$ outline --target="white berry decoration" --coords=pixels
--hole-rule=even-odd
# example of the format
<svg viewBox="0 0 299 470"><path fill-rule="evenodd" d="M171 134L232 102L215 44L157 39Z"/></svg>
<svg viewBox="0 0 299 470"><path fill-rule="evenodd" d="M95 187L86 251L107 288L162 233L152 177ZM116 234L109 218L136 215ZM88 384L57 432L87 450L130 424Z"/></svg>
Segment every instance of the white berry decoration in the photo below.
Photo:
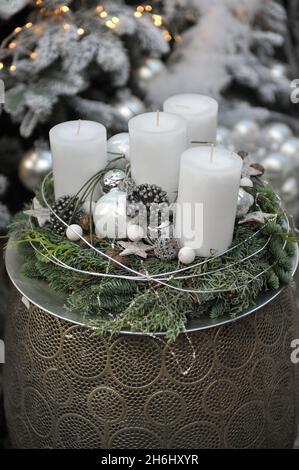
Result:
<svg viewBox="0 0 299 470"><path fill-rule="evenodd" d="M135 224L129 224L127 228L127 235L130 241L137 242L144 238L144 232L143 228Z"/></svg>
<svg viewBox="0 0 299 470"><path fill-rule="evenodd" d="M78 241L83 234L83 230L81 226L77 224L72 224L67 228L66 233L67 238L71 241Z"/></svg>
<svg viewBox="0 0 299 470"><path fill-rule="evenodd" d="M180 249L178 254L178 258L181 263L187 265L192 263L195 259L195 250L190 247L184 247Z"/></svg>

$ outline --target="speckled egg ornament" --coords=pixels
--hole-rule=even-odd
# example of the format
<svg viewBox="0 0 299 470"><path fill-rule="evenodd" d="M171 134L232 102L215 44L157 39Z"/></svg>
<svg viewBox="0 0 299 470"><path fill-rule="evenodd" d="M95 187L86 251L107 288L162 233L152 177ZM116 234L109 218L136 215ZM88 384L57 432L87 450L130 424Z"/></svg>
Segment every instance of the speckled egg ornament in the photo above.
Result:
<svg viewBox="0 0 299 470"><path fill-rule="evenodd" d="M172 260L177 259L179 250L179 248L177 240L173 238L158 238L155 243L154 248L154 252L157 258L161 259L162 260Z"/></svg>

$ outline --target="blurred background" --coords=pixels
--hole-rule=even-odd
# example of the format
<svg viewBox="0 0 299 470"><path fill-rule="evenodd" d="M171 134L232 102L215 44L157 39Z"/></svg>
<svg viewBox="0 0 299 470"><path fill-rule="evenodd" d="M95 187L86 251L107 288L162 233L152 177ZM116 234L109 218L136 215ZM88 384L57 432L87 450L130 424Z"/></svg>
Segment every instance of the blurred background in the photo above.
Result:
<svg viewBox="0 0 299 470"><path fill-rule="evenodd" d="M146 2L130 0L101 1L87 0L0 0L0 79L5 88L5 96L0 92L0 245L2 250L11 216L32 197L32 192L51 169L51 157L48 147L48 131L54 124L67 120L81 118L99 121L107 127L110 135L127 130L128 119L147 110L162 109L162 104L166 97L178 93L191 92L211 95L219 101L220 109L218 141L229 148L248 151L254 160L263 164L266 170L266 176L280 195L295 224L299 218L299 71L299 1L293 0L155 0ZM0 339L6 305L6 289L1 252L0 265Z"/></svg>

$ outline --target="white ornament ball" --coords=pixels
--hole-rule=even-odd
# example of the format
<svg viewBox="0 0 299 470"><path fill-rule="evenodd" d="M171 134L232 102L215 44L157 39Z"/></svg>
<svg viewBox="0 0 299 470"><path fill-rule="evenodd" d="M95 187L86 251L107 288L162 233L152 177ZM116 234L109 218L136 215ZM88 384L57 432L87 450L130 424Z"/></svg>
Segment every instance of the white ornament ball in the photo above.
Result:
<svg viewBox="0 0 299 470"><path fill-rule="evenodd" d="M67 228L66 233L67 238L71 241L77 241L81 238L83 234L83 230L81 226L77 224L72 224Z"/></svg>
<svg viewBox="0 0 299 470"><path fill-rule="evenodd" d="M260 129L257 123L253 120L247 119L238 122L235 126L232 133L233 141L237 151L242 150L249 152L254 151L258 145L260 140Z"/></svg>
<svg viewBox="0 0 299 470"><path fill-rule="evenodd" d="M289 158L290 165L295 168L299 166L299 139L294 137L284 142L280 149L280 152L284 155Z"/></svg>
<svg viewBox="0 0 299 470"><path fill-rule="evenodd" d="M178 254L178 258L181 263L187 265L192 263L195 259L196 254L194 249L186 246L180 249Z"/></svg>
<svg viewBox="0 0 299 470"><path fill-rule="evenodd" d="M297 179L293 176L287 179L284 183L281 189L281 195L284 202L287 203L291 202L294 200L298 200L299 194L299 183Z"/></svg>
<svg viewBox="0 0 299 470"><path fill-rule="evenodd" d="M139 114L141 114L146 111L144 103L137 97L131 94L125 90L125 92L120 94L118 100L114 101L113 105L117 113L119 114L120 118L127 122L133 117Z"/></svg>
<svg viewBox="0 0 299 470"><path fill-rule="evenodd" d="M154 58L147 58L141 66L136 72L136 76L138 85L141 90L146 91L148 90L149 83L154 79L164 72L166 68L164 64L161 60Z"/></svg>
<svg viewBox="0 0 299 470"><path fill-rule="evenodd" d="M240 184L241 187L253 187L253 183L251 179L247 177L245 177L241 179Z"/></svg>
<svg viewBox="0 0 299 470"><path fill-rule="evenodd" d="M108 161L109 162L113 160L122 155L125 157L126 161L123 160L115 162L115 167L117 168L124 169L126 166L126 162L130 160L130 148L129 133L124 132L115 135L110 138L107 143Z"/></svg>
<svg viewBox="0 0 299 470"><path fill-rule="evenodd" d="M128 239L134 242L137 242L144 238L144 231L142 227L138 225L133 224L129 224L127 228L127 235Z"/></svg>
<svg viewBox="0 0 299 470"><path fill-rule="evenodd" d="M90 203L90 201L85 201L82 206L82 208L81 208L84 213L88 215L92 215L94 211L96 203L93 201Z"/></svg>
<svg viewBox="0 0 299 470"><path fill-rule="evenodd" d="M287 79L288 71L287 67L282 63L274 63L271 67L270 69L270 73L271 77L277 80L283 79Z"/></svg>
<svg viewBox="0 0 299 470"><path fill-rule="evenodd" d="M263 129L263 133L264 143L270 150L278 150L283 143L292 136L292 132L290 128L286 124L277 122L270 124Z"/></svg>
<svg viewBox="0 0 299 470"><path fill-rule="evenodd" d="M93 215L94 224L95 224L96 235L100 238L122 239L127 237L127 232L126 200L126 193L117 189L112 189L111 191L103 196L97 201Z"/></svg>

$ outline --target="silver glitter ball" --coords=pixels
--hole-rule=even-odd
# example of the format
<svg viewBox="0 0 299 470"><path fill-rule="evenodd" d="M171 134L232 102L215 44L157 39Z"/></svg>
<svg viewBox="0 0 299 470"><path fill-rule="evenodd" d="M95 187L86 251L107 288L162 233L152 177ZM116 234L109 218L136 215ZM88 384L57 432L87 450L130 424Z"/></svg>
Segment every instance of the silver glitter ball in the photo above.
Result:
<svg viewBox="0 0 299 470"><path fill-rule="evenodd" d="M172 260L177 259L178 255L179 249L178 243L176 239L166 238L158 238L155 243L154 248L154 252L157 258L158 258L162 260Z"/></svg>
<svg viewBox="0 0 299 470"><path fill-rule="evenodd" d="M103 192L106 193L110 192L113 189L118 188L120 184L126 177L126 175L124 171L120 169L111 169L113 170L109 170L105 175L104 174L102 186L103 188Z"/></svg>
<svg viewBox="0 0 299 470"><path fill-rule="evenodd" d="M19 177L24 186L29 190L34 191L42 182L44 178L52 169L52 158L50 150L44 145L37 143L35 148L31 149L25 153L19 165Z"/></svg>
<svg viewBox="0 0 299 470"><path fill-rule="evenodd" d="M280 149L280 152L287 157L288 157L291 167L296 168L299 166L299 139L294 137L295 138L291 138L284 142Z"/></svg>
<svg viewBox="0 0 299 470"><path fill-rule="evenodd" d="M292 132L290 128L286 124L277 122L267 125L263 130L263 141L266 147L271 150L278 150L284 142L292 136Z"/></svg>
<svg viewBox="0 0 299 470"><path fill-rule="evenodd" d="M247 119L238 122L235 126L232 134L233 142L237 150L241 149L249 152L253 152L258 147L260 139L260 129L257 123L253 120Z"/></svg>
<svg viewBox="0 0 299 470"><path fill-rule="evenodd" d="M250 208L254 203L254 197L242 188L240 188L239 191L238 195L237 210L237 218L241 218L247 214Z"/></svg>

